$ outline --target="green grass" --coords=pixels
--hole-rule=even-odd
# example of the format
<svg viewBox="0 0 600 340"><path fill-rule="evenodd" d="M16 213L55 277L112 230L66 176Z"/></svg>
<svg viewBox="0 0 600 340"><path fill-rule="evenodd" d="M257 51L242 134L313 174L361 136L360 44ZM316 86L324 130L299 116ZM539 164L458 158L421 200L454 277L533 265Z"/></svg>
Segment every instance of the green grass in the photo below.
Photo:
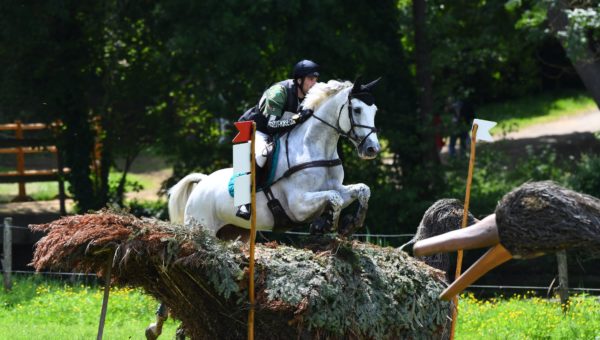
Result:
<svg viewBox="0 0 600 340"><path fill-rule="evenodd" d="M34 183L25 183L26 194L37 201L54 200L58 195L58 182L34 182ZM11 183L9 184L0 184L0 203L10 202L18 193L18 183ZM138 183L132 187L142 188L152 187L153 183L152 180L149 176L142 174L135 174L129 173L126 180L130 183ZM111 171L109 175L109 180L115 187L123 174L120 172ZM68 194L69 183L65 182L65 189ZM131 189L131 185L127 188Z"/></svg>
<svg viewBox="0 0 600 340"><path fill-rule="evenodd" d="M501 297L484 300L475 299L472 295L463 295L460 301L456 335L456 339L598 339L600 335L600 301L598 297L583 295L572 296L567 314L563 314L559 301L543 299L529 293L525 296L517 295L507 299ZM0 289L0 339L90 339L96 336L103 294L102 287L77 284L72 285L33 276L18 276L14 282L12 291L8 293ZM157 306L157 302L137 289L123 288L112 288L109 301L107 317L104 332L105 339L144 339L144 330L149 323L154 321L154 312ZM163 338L170 339L174 337L177 323L169 318L163 331Z"/></svg>
<svg viewBox="0 0 600 340"><path fill-rule="evenodd" d="M33 183L26 183L25 187L27 195L31 197L37 201L52 200L56 198L58 194L58 182L37 182ZM9 184L0 184L0 203L10 202L18 193L18 183L11 183ZM68 187L68 183L65 183L65 191Z"/></svg>
<svg viewBox="0 0 600 340"><path fill-rule="evenodd" d="M491 131L495 134L507 133L518 130L528 126L555 120L572 115L576 115L596 108L595 103L591 97L584 93L578 92L563 92L565 93L553 94L547 93L535 96L531 96L515 100L481 106L476 112L478 118L495 121L498 122L498 126Z"/></svg>
<svg viewBox="0 0 600 340"><path fill-rule="evenodd" d="M456 339L600 339L600 302L598 297L586 295L576 295L571 297L568 313L563 314L561 305L558 300L549 300L540 298L529 293L525 296L517 295L509 299L495 298L484 300L477 300L471 295L463 295L459 302L459 315L456 333Z"/></svg>
<svg viewBox="0 0 600 340"><path fill-rule="evenodd" d="M30 277L16 279L13 284L13 290L7 294L3 289L0 293L0 339L94 339L97 334L103 294L103 288L98 286L92 287L80 284L70 285L56 281L50 281ZM112 288L110 294L104 331L104 339L145 339L144 330L155 318L154 313L157 307L157 302L137 289L123 288ZM173 339L177 325L173 320L169 319L163 329L163 339Z"/></svg>

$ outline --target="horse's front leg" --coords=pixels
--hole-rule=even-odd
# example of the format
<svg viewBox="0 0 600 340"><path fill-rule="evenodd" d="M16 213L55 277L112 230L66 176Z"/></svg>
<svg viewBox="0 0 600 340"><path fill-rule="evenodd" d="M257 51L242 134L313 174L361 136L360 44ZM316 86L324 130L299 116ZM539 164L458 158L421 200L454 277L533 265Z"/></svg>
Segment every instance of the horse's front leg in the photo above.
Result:
<svg viewBox="0 0 600 340"><path fill-rule="evenodd" d="M340 193L334 190L317 192L309 192L298 194L291 198L290 211L297 222L307 221L315 216L316 212L323 211L319 220L311 223L311 233L323 233L332 230L337 230L340 213L343 206L344 200Z"/></svg>
<svg viewBox="0 0 600 340"><path fill-rule="evenodd" d="M338 188L338 192L341 194L344 201L343 206L345 208L358 198L359 206L355 214L344 216L340 229L340 233L344 236L348 236L355 232L358 229L363 226L368 208L368 203L370 196L370 188L366 185L362 183L354 184L345 186L343 185Z"/></svg>

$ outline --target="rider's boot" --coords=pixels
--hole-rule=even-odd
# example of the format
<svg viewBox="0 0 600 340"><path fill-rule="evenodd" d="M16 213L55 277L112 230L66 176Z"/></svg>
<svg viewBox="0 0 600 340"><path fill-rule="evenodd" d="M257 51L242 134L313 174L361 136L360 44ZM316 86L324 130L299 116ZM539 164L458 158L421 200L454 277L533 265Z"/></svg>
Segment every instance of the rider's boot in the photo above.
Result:
<svg viewBox="0 0 600 340"><path fill-rule="evenodd" d="M246 220L249 220L251 216L251 211L250 213L251 208L251 204L249 203L239 207L237 213L236 211L236 216Z"/></svg>
<svg viewBox="0 0 600 340"><path fill-rule="evenodd" d="M167 306L161 303L158 308L156 315L156 322L151 324L146 330L145 333L146 339L151 340L156 340L162 332L163 325L168 317L168 311Z"/></svg>

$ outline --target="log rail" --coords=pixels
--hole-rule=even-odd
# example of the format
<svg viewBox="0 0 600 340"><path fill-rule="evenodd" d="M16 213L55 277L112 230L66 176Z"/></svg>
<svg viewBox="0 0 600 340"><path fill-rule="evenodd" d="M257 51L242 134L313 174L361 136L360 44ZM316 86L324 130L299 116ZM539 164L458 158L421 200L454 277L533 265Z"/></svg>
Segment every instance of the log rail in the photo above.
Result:
<svg viewBox="0 0 600 340"><path fill-rule="evenodd" d="M70 169L63 166L61 153L56 146L54 138L24 138L24 131L40 131L47 130L54 131L60 126L60 122L51 124L37 123L25 124L19 121L13 123L5 124L0 124L0 131L14 131L14 137L0 138L0 155L5 154L15 154L17 162L15 171L8 171L0 172L0 183L18 183L19 187L18 194L12 201L23 201L30 200L26 192L25 183L32 182L39 182L54 181L58 182L59 188L60 210L62 215L66 215L64 182L65 178L70 173ZM26 169L25 162L25 154L51 153L56 155L57 164L55 168L50 169L30 170Z"/></svg>

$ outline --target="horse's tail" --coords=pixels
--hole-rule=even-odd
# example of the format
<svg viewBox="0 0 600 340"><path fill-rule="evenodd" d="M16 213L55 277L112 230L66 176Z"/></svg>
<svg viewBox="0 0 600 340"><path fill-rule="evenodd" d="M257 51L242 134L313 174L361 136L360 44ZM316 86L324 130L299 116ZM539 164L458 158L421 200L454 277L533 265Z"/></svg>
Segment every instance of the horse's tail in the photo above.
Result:
<svg viewBox="0 0 600 340"><path fill-rule="evenodd" d="M195 185L206 177L206 175L199 173L192 173L182 179L168 191L169 197L168 207L170 220L173 223L178 223L182 224L184 221L184 214L187 201Z"/></svg>

